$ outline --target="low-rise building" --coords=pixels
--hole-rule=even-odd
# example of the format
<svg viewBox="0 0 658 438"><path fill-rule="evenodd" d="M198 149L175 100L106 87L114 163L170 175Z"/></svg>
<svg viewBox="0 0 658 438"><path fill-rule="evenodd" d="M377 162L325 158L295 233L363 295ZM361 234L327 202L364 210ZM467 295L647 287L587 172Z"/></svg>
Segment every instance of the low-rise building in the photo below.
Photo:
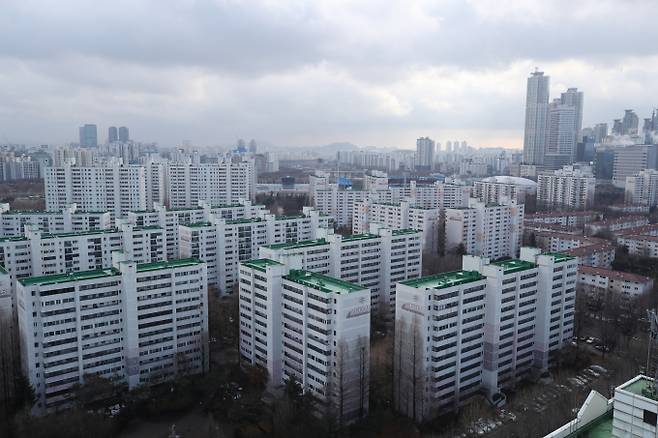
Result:
<svg viewBox="0 0 658 438"><path fill-rule="evenodd" d="M612 292L625 301L633 299L652 290L653 288L653 278L631 273L583 265L579 267L578 274L578 286L579 290L587 294L590 298L600 302L605 302L608 293Z"/></svg>
<svg viewBox="0 0 658 438"><path fill-rule="evenodd" d="M585 234L592 235L603 233L615 233L624 230L638 227L646 225L649 223L648 217L644 216L635 215L633 216L624 216L617 218L607 219L599 221L587 223L585 226Z"/></svg>

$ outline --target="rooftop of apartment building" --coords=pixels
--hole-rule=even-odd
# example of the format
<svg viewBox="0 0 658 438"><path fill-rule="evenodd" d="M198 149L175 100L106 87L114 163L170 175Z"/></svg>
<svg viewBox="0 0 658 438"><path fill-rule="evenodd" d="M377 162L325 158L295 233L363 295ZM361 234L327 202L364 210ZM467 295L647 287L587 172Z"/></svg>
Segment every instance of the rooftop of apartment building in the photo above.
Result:
<svg viewBox="0 0 658 438"><path fill-rule="evenodd" d="M491 263L493 265L497 266L502 267L505 274L508 274L526 270L535 268L536 266L535 264L524 260L514 259L505 259L507 260L502 260Z"/></svg>
<svg viewBox="0 0 658 438"><path fill-rule="evenodd" d="M264 258L262 259L254 259L247 261L241 263L243 266L258 270L262 272L266 272L267 266L282 266L283 264L278 262L274 260Z"/></svg>
<svg viewBox="0 0 658 438"><path fill-rule="evenodd" d="M539 212L535 213L526 215L526 220L531 220L535 218L560 217L578 217L598 215L601 214L595 211L587 210L585 211L561 211Z"/></svg>
<svg viewBox="0 0 658 438"><path fill-rule="evenodd" d="M461 271L456 271L441 273L400 282L400 283L414 288L423 289L440 289L459 285L479 280L484 278L478 271L467 271L459 270Z"/></svg>
<svg viewBox="0 0 658 438"><path fill-rule="evenodd" d="M347 242L377 238L379 237L378 235L369 233L364 233L362 234L355 234L351 235L343 236L342 240L343 242Z"/></svg>
<svg viewBox="0 0 658 438"><path fill-rule="evenodd" d="M291 270L284 278L288 280L323 292L345 294L364 290L365 288L359 285L335 278L320 274L302 270Z"/></svg>
<svg viewBox="0 0 658 438"><path fill-rule="evenodd" d="M583 265L580 265L578 269L579 274L595 275L609 278L614 280L618 280L634 282L641 283L646 283L653 280L651 278L637 274L614 270Z"/></svg>
<svg viewBox="0 0 658 438"><path fill-rule="evenodd" d="M276 244L262 245L266 248L275 250L286 249L294 249L310 247L316 246L329 245L325 238L318 238L320 239L315 239L296 242L278 243Z"/></svg>
<svg viewBox="0 0 658 438"><path fill-rule="evenodd" d="M42 286L70 282L74 281L89 280L120 275L120 271L114 268L86 271L64 274L59 274L40 276L31 277L20 279L18 282L25 286L30 286L37 285Z"/></svg>

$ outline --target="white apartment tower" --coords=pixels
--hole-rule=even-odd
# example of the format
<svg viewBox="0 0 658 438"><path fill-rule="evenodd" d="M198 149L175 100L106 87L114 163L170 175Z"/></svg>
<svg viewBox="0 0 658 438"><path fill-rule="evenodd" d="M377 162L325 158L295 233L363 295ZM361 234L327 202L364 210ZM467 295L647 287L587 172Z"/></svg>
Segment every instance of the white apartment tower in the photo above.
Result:
<svg viewBox="0 0 658 438"><path fill-rule="evenodd" d="M549 76L544 76L543 72L536 71L531 74L527 81L526 107L525 118L524 143L524 150L523 161L527 164L543 164L543 159L545 151L545 146L547 138L547 130L549 99Z"/></svg>
<svg viewBox="0 0 658 438"><path fill-rule="evenodd" d="M658 205L658 170L652 169L646 169L639 172L634 176L626 177L625 192L625 201L627 204L640 205L645 205L651 207Z"/></svg>
<svg viewBox="0 0 658 438"><path fill-rule="evenodd" d="M434 163L435 143L433 140L428 137L422 137L417 139L416 146L416 160L415 164L417 169L430 170L432 169Z"/></svg>
<svg viewBox="0 0 658 438"><path fill-rule="evenodd" d="M522 239L524 212L524 205L513 201L507 201L503 204L487 204L471 197L468 208L450 208L445 211L445 241L446 249L453 250L462 244L466 254L482 256L495 260L505 257L517 257Z"/></svg>
<svg viewBox="0 0 658 438"><path fill-rule="evenodd" d="M46 413L71 403L70 390L74 385L84 383L84 376L91 374L126 383L130 389L141 385L161 382L182 374L196 374L208 370L207 333L208 326L205 264L195 259L142 264L116 257L114 267L74 273L24 278L18 283L18 320L24 372L35 390L37 399L34 409L37 413Z"/></svg>
<svg viewBox="0 0 658 438"><path fill-rule="evenodd" d="M575 160L577 137L577 122L576 117L577 107L572 105L563 103L560 99L555 99L549 106L548 114L547 137L543 164L548 167L554 169L558 169L565 165L569 165Z"/></svg>
<svg viewBox="0 0 658 438"><path fill-rule="evenodd" d="M538 174L537 202L540 206L551 208L561 208L579 210L590 208L594 203L596 180L592 174L590 169L573 166L564 166L562 169L551 172Z"/></svg>
<svg viewBox="0 0 658 438"><path fill-rule="evenodd" d="M368 411L369 373L370 309L368 288L317 273L292 269L269 259L257 259L240 264L240 353L242 361L267 369L271 385L281 385L291 378L299 382L304 391L311 393L322 402L317 406L321 412L334 416L343 424L366 416Z"/></svg>
<svg viewBox="0 0 658 438"><path fill-rule="evenodd" d="M419 421L430 419L443 412L456 409L477 392L483 391L493 403L499 405L504 399L500 389L510 388L530 374L537 375L549 368L553 354L561 349L572 337L577 269L576 259L558 254L542 254L534 248L521 248L521 259L511 259L491 263L487 257L463 256L463 270L439 274L399 283L397 291L394 366L395 405L397 410Z"/></svg>

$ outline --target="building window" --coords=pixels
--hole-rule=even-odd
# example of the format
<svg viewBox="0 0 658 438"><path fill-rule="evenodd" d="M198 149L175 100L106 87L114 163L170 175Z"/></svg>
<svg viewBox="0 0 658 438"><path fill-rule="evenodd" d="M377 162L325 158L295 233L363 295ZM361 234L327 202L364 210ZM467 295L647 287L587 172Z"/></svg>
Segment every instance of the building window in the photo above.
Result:
<svg viewBox="0 0 658 438"><path fill-rule="evenodd" d="M644 422L653 426L656 426L658 418L657 414L656 413L645 410L644 409L643 416L643 420Z"/></svg>

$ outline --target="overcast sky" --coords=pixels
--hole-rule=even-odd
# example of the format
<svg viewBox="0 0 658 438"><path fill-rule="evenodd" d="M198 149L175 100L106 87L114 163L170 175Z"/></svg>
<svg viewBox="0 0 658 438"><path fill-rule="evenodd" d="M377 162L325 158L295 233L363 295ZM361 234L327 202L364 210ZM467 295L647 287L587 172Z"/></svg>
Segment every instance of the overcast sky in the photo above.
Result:
<svg viewBox="0 0 658 438"><path fill-rule="evenodd" d="M474 145L521 147L526 79L536 65L551 76L552 96L572 85L585 92L584 126L621 116L624 108L634 108L642 120L658 102L658 3L654 0L561 0L539 1L491 0L348 0L179 0L48 1L0 0L0 142L57 143L77 141L77 127L84 122L99 125L99 140L106 138L108 125L129 125L132 137L169 146L186 140L199 145L226 145L241 137L283 146L319 145L337 141L384 147L414 147L416 137L428 135L438 141L465 139Z"/></svg>

